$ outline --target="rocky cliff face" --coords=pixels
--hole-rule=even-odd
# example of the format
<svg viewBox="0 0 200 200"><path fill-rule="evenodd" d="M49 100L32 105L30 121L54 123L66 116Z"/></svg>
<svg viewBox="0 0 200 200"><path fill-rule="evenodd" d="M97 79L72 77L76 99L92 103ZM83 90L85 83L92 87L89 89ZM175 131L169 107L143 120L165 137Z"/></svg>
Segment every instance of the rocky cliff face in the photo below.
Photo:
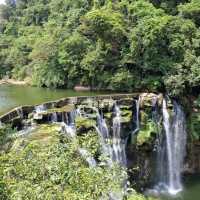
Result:
<svg viewBox="0 0 200 200"><path fill-rule="evenodd" d="M184 170L186 174L191 174L200 173L200 131L200 107L198 102L194 100L193 102L193 106L190 105L189 113L187 119L188 137L187 153L185 165Z"/></svg>

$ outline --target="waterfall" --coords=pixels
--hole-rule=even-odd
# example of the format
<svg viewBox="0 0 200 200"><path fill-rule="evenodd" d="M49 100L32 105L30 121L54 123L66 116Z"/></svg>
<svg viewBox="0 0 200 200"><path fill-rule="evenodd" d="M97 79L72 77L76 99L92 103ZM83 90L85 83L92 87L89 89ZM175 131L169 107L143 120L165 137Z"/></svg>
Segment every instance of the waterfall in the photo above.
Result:
<svg viewBox="0 0 200 200"><path fill-rule="evenodd" d="M162 134L161 125L162 118L159 112L158 99L159 98L155 97L152 100L152 119L155 124L156 124L157 130L155 145L154 147L154 151L156 151L156 164L157 162L156 168L156 172L157 176L155 178L156 183L160 182L159 183L160 187L162 187L162 185L166 180L166 171L164 166L167 164L166 161L165 157L166 153L166 148L164 144L164 135Z"/></svg>
<svg viewBox="0 0 200 200"><path fill-rule="evenodd" d="M120 109L115 103L114 109L114 113L115 117L113 118L112 127L112 135L110 132L108 128L105 120L103 117L103 115L100 115L98 109L97 112L97 119L98 127L96 127L98 133L99 133L101 140L102 149L105 156L106 155L108 158L108 163L112 164L112 162L116 162L121 165L125 167L127 163L126 159L125 144L125 139L124 141L121 137L121 114Z"/></svg>
<svg viewBox="0 0 200 200"><path fill-rule="evenodd" d="M22 137L26 136L30 134L35 130L36 130L37 127L35 126L32 126L28 127L23 130L17 132L17 134L15 134L16 139L18 137Z"/></svg>
<svg viewBox="0 0 200 200"><path fill-rule="evenodd" d="M171 194L171 191L176 190L174 185L173 174L173 152L173 142L175 142L176 141L172 141L172 133L173 135L171 128L170 117L167 108L167 104L165 98L163 101L163 122L166 138L166 147L167 151L168 167L168 189Z"/></svg>
<svg viewBox="0 0 200 200"><path fill-rule="evenodd" d="M35 106L35 110L37 114L44 112L47 110L45 106L42 104L43 105L39 105Z"/></svg>
<svg viewBox="0 0 200 200"><path fill-rule="evenodd" d="M103 154L107 157L108 160L107 161L110 167L112 164L112 151L111 146L109 141L110 137L110 135L105 119L103 117L103 113L101 116L98 110L96 110L97 114L97 124L98 124L96 128L98 135L99 133L100 141L101 145Z"/></svg>
<svg viewBox="0 0 200 200"><path fill-rule="evenodd" d="M80 108L77 108L76 111L77 115L81 117L82 117L82 113Z"/></svg>
<svg viewBox="0 0 200 200"><path fill-rule="evenodd" d="M71 111L68 116L68 113L65 113L65 117L63 113L62 118L61 126L63 130L63 132L69 136L69 137L74 138L76 137L76 133L75 120L76 114L75 114L76 112L75 111Z"/></svg>
<svg viewBox="0 0 200 200"><path fill-rule="evenodd" d="M86 149L80 148L79 147L78 151L83 158L84 158L91 168L93 168L97 166L96 160L94 159Z"/></svg>
<svg viewBox="0 0 200 200"><path fill-rule="evenodd" d="M185 115L180 105L177 104L177 102L174 102L174 114L173 119L172 130L174 134L172 139L174 142L172 143L173 147L172 146L174 154L173 159L173 170L174 168L173 175L174 183L173 185L176 190L182 190L181 177L181 173L183 168L184 158L186 154L186 139L187 141L186 124Z"/></svg>
<svg viewBox="0 0 200 200"><path fill-rule="evenodd" d="M107 161L109 166L112 167L113 163L114 162L122 166L122 167L126 167L127 163L126 157L125 146L126 148L125 142L126 141L121 138L121 112L119 106L118 107L116 103L114 106L114 113L113 111L114 116L112 122L112 132L110 132L107 126L105 119L103 118L103 114L100 115L98 109L97 112L97 119L98 127L96 127L97 131L98 132L100 136L103 153L108 159ZM121 183L121 191L115 192L111 191L109 194L109 199L112 200L122 200L127 186L127 176L128 175L124 174L124 177Z"/></svg>
<svg viewBox="0 0 200 200"><path fill-rule="evenodd" d="M32 118L39 120L43 119L42 118L42 117L41 113L45 112L47 110L46 105L45 107L42 103L42 105L39 105L35 106L35 108L34 117Z"/></svg>
<svg viewBox="0 0 200 200"><path fill-rule="evenodd" d="M17 110L16 110L19 117L23 119L24 116L22 108L17 108Z"/></svg>
<svg viewBox="0 0 200 200"><path fill-rule="evenodd" d="M125 145L125 141L121 139L121 114L120 109L116 104L115 106L115 117L113 119L113 130L112 147L112 151L113 149L112 155L112 159L123 166L126 166L126 160Z"/></svg>
<svg viewBox="0 0 200 200"><path fill-rule="evenodd" d="M53 114L52 112L51 119L52 122L57 122L58 120L57 113L55 111Z"/></svg>
<svg viewBox="0 0 200 200"><path fill-rule="evenodd" d="M140 127L140 104L141 100L139 96L138 100L135 100L136 110L136 112L134 118L134 122L136 125L135 129L133 131L132 135L133 137L135 133L139 131Z"/></svg>
<svg viewBox="0 0 200 200"><path fill-rule="evenodd" d="M140 128L140 121L139 117L140 111L140 95L138 100L136 100L136 123L137 127L136 125L136 130L137 132Z"/></svg>
<svg viewBox="0 0 200 200"><path fill-rule="evenodd" d="M74 126L70 124L66 124L65 122L61 122L61 126L64 133L68 136L72 138L75 138L76 136L76 130Z"/></svg>
<svg viewBox="0 0 200 200"><path fill-rule="evenodd" d="M182 168L185 155L186 143L186 138L187 136L185 124L185 116L181 106L176 102L174 102L173 116L171 118L167 108L167 103L165 99L163 101L162 114L163 112L163 126L165 134L163 138L166 140L161 142L160 143L160 147L158 150L161 152L158 152L161 158L165 155L166 159L167 163L167 167L165 162L164 161L165 159L161 159L160 162L158 165L161 165L160 173L160 179L161 183L159 183L160 186L165 188L169 194L175 195L176 194L182 190L181 175ZM162 178L166 175L166 179Z"/></svg>
<svg viewBox="0 0 200 200"><path fill-rule="evenodd" d="M63 114L62 119L63 121L61 123L62 130L66 135L75 140L76 140L76 132L75 119L76 117L79 113L75 110L72 111L68 113L65 113L65 118ZM78 147L77 151L86 161L88 163L89 167L93 168L97 166L96 160L92 156L86 149Z"/></svg>

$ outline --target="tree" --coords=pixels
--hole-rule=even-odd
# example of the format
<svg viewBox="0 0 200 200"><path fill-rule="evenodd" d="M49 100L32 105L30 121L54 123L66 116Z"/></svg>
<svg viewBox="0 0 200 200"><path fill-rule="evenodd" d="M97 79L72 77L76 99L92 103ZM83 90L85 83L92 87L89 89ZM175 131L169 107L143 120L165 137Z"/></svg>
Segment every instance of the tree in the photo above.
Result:
<svg viewBox="0 0 200 200"><path fill-rule="evenodd" d="M199 28L200 24L200 1L198 0L193 0L189 3L185 4L179 6L178 8L180 15L184 18L193 20L193 21Z"/></svg>

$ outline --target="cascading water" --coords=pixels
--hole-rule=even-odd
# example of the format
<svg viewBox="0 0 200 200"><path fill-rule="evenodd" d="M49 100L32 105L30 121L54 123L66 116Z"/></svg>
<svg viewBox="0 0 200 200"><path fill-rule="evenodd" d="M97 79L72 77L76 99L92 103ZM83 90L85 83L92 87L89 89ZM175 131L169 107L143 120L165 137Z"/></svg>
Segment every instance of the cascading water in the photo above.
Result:
<svg viewBox="0 0 200 200"><path fill-rule="evenodd" d="M181 173L183 165L184 158L185 156L186 142L187 132L186 134L185 120L185 116L183 111L180 105L175 102L174 103L174 110L172 118L171 118L167 108L167 103L165 99L163 101L162 114L163 112L163 125L165 134L163 138L166 140L160 142L160 144L159 153L160 158L166 157L166 160L162 158L158 164L158 165L162 165L160 167L160 182L158 185L166 190L169 194L174 195L181 191L182 190L181 177ZM166 162L167 160L167 169L165 169L166 167Z"/></svg>
<svg viewBox="0 0 200 200"><path fill-rule="evenodd" d="M65 113L65 118L63 114L62 118L63 122L61 122L61 126L63 130L63 132L69 136L71 138L75 140L76 138L76 132L75 119L78 114L79 113L75 110L72 111L68 113ZM81 156L85 159L89 166L89 167L93 168L97 166L96 160L92 156L86 149L78 147L77 151L78 151Z"/></svg>
<svg viewBox="0 0 200 200"><path fill-rule="evenodd" d="M134 100L135 104L134 102L135 109L133 111L133 130L130 137L131 139L131 143L134 143L135 138L135 134L140 130L140 102L141 100L139 95L139 98L136 100ZM128 138L127 139L128 141Z"/></svg>
<svg viewBox="0 0 200 200"><path fill-rule="evenodd" d="M175 142L176 141L172 141L172 133L173 135L171 128L170 120L170 116L167 109L167 104L165 98L163 101L163 122L166 138L166 147L167 151L168 167L168 190L170 193L174 193L173 190L177 190L175 188L173 177L173 146L173 142Z"/></svg>
<svg viewBox="0 0 200 200"><path fill-rule="evenodd" d="M104 120L103 115L100 115L98 110L96 110L97 114L97 121L98 127L96 127L96 129L99 135L100 139L100 141L102 149L103 155L105 155L107 159L107 161L110 167L112 164L112 151L111 146L109 142L110 137L109 132L105 119Z"/></svg>
<svg viewBox="0 0 200 200"><path fill-rule="evenodd" d="M93 168L97 166L96 159L95 161L94 157L92 157L90 153L85 149L81 148L79 148L78 151L83 158L84 158L91 168Z"/></svg>
<svg viewBox="0 0 200 200"><path fill-rule="evenodd" d="M166 171L163 165L167 164L166 161L165 157L166 153L166 148L164 144L164 138L162 133L161 124L162 118L160 112L159 113L158 98L156 97L155 96L152 100L152 118L153 122L156 124L157 131L155 144L154 149L155 152L156 150L156 163L157 163L156 167L156 171L157 177L156 175L155 182L157 183L159 182L158 186L162 188L162 184L160 183L164 183L166 180L166 175L165 177Z"/></svg>
<svg viewBox="0 0 200 200"><path fill-rule="evenodd" d="M64 133L68 135L68 136L72 138L76 137L76 130L74 126L66 124L65 122L61 122L61 126L63 130Z"/></svg>
<svg viewBox="0 0 200 200"><path fill-rule="evenodd" d="M47 110L45 106L42 104L43 105L39 105L35 106L35 110L37 114L44 112Z"/></svg>
<svg viewBox="0 0 200 200"><path fill-rule="evenodd" d="M140 126L140 100L141 102L140 95L138 99L139 100L135 100L136 102L136 127L134 131L133 132L134 135L138 130L139 132Z"/></svg>
<svg viewBox="0 0 200 200"><path fill-rule="evenodd" d="M57 113L55 112L56 113L52 113L51 118L52 123L53 122L57 122L58 120Z"/></svg>
<svg viewBox="0 0 200 200"><path fill-rule="evenodd" d="M125 141L121 139L121 133L120 135L121 129L121 114L120 109L116 104L115 106L115 117L113 119L113 130L112 147L112 151L113 149L112 155L112 159L123 166L126 166L127 162L126 160L125 145Z"/></svg>
<svg viewBox="0 0 200 200"><path fill-rule="evenodd" d="M61 126L63 130L63 132L65 132L69 137L74 138L76 137L76 131L75 122L75 118L76 116L75 111L71 111L68 115L68 113L65 113L65 116L63 113L62 118L62 122Z"/></svg>
<svg viewBox="0 0 200 200"><path fill-rule="evenodd" d="M126 167L127 162L126 157L125 147L125 142L126 141L121 138L121 112L119 107L115 104L114 109L114 116L112 126L112 134L109 130L106 123L105 118L104 120L103 115L104 114L100 115L98 109L97 112L97 119L98 127L96 127L97 131L100 135L103 154L106 155L108 164L111 168L114 162L124 167ZM123 190L116 192L110 192L109 197L110 200L122 200L126 189L127 183L127 176L128 175L124 174L124 177L121 183L121 189Z"/></svg>
<svg viewBox="0 0 200 200"><path fill-rule="evenodd" d="M24 117L22 108L17 108L17 112L18 116L21 116L19 117L23 119L23 117Z"/></svg>
<svg viewBox="0 0 200 200"><path fill-rule="evenodd" d="M45 112L47 110L45 106L43 105L39 105L35 106L34 120L35 119L42 119L42 117L41 113Z"/></svg>
<svg viewBox="0 0 200 200"><path fill-rule="evenodd" d="M181 175L181 174L183 167L184 159L186 152L186 143L187 137L186 128L185 123L186 125L185 115L180 105L177 104L177 102L174 102L174 113L172 127L173 135L172 142L173 140L172 147L174 156L173 157L173 186L175 190L175 192L178 191L182 190Z"/></svg>
<svg viewBox="0 0 200 200"><path fill-rule="evenodd" d="M101 139L101 143L103 151L104 154L108 157L108 161L109 163L116 162L121 165L125 167L127 163L126 159L125 146L125 139L124 141L121 137L120 131L121 133L121 121L120 108L115 104L114 110L114 114L115 116L113 119L112 134L110 133L104 118L103 119L103 115L100 115L97 109L97 121L98 125L97 130L99 134Z"/></svg>

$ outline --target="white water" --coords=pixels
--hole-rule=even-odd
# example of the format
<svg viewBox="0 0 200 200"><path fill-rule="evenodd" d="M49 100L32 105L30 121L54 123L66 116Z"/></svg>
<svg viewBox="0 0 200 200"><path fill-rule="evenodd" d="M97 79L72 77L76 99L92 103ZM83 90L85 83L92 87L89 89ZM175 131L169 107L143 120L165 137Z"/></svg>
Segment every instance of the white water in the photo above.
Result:
<svg viewBox="0 0 200 200"><path fill-rule="evenodd" d="M39 105L35 106L35 110L37 114L44 112L47 110L45 106L42 104L43 105Z"/></svg>
<svg viewBox="0 0 200 200"><path fill-rule="evenodd" d="M17 111L16 109L18 116L20 116L23 120L24 115L23 117L23 112L22 108L17 108Z"/></svg>
<svg viewBox="0 0 200 200"><path fill-rule="evenodd" d="M136 127L133 131L132 136L134 136L134 134L140 130L140 100L141 102L140 95L138 99L139 100L135 100L136 108L136 114L135 118L136 122L135 121Z"/></svg>
<svg viewBox="0 0 200 200"><path fill-rule="evenodd" d="M36 119L42 119L42 117L41 113L45 112L47 110L45 106L43 105L37 105L39 106L35 106L35 113L33 118Z"/></svg>
<svg viewBox="0 0 200 200"><path fill-rule="evenodd" d="M140 118L139 114L140 116L140 95L138 100L136 100L136 123L137 127L136 125L136 130L137 132L140 128L140 121L139 116Z"/></svg>
<svg viewBox="0 0 200 200"><path fill-rule="evenodd" d="M86 149L80 148L78 150L80 154L87 162L91 168L93 168L97 166L97 165L96 161Z"/></svg>
<svg viewBox="0 0 200 200"><path fill-rule="evenodd" d="M123 166L126 166L127 162L126 160L125 145L125 141L121 139L121 114L120 109L116 104L115 107L115 117L113 119L113 130L112 147L112 151L113 149L112 155L112 159Z"/></svg>
<svg viewBox="0 0 200 200"><path fill-rule="evenodd" d="M52 123L53 122L57 122L58 120L57 113L55 112L56 113L52 113L51 118Z"/></svg>
<svg viewBox="0 0 200 200"><path fill-rule="evenodd" d="M67 136L75 140L77 135L76 136L76 132L75 119L76 117L79 113L75 110L74 110L69 113L70 114L65 113L65 118L63 115L62 118L63 122L61 122L61 126L64 133L68 135ZM78 149L77 150L82 157L84 159L85 159L89 166L89 167L93 168L97 166L96 160L92 156L86 149L78 147Z"/></svg>
<svg viewBox="0 0 200 200"><path fill-rule="evenodd" d="M18 133L13 136L17 137L22 137L26 136L30 134L35 130L38 128L35 126L31 126L26 128L25 129L18 132L16 132Z"/></svg>
<svg viewBox="0 0 200 200"><path fill-rule="evenodd" d="M168 113L166 100L163 100L163 123L165 131L166 139L167 154L168 164L168 189L170 193L174 193L174 191L176 191L173 178L173 154L173 149L172 143L173 143L172 139L172 135L170 119L169 113Z"/></svg>
<svg viewBox="0 0 200 200"><path fill-rule="evenodd" d="M75 138L76 136L76 128L71 124L66 124L65 122L61 122L61 126L63 130L64 133L68 136L72 138Z"/></svg>
<svg viewBox="0 0 200 200"><path fill-rule="evenodd" d="M104 120L103 115L100 115L98 109L97 111L97 121L98 127L96 127L97 133L99 134L101 146L102 148L102 152L104 156L105 154L108 163L110 167L112 164L112 150L110 142L110 137L109 132L105 119Z"/></svg>
<svg viewBox="0 0 200 200"><path fill-rule="evenodd" d="M175 195L179 192L182 191L181 174L184 159L185 155L186 143L186 137L187 137L185 125L185 118L184 113L182 110L181 106L179 105L175 102L174 105L174 111L172 119L171 120L170 115L167 108L167 104L166 100L163 100L163 109L162 107L163 115L163 124L165 132L166 141L165 142L166 147L167 163L167 179L166 183L164 183L166 186L167 192L170 194Z"/></svg>
<svg viewBox="0 0 200 200"><path fill-rule="evenodd" d="M97 115L98 127L96 127L97 131L99 134L101 139L101 143L103 152L103 154L107 156L108 161L109 165L112 165L114 161L123 166L126 166L127 162L126 158L125 145L125 140L121 139L121 115L120 108L116 105L115 104L114 111L115 116L113 119L112 130L112 134L109 130L105 120L102 115L99 114L98 109L97 111Z"/></svg>
<svg viewBox="0 0 200 200"><path fill-rule="evenodd" d="M127 162L125 149L126 147L125 142L126 141L121 138L121 112L119 107L115 104L114 111L114 117L112 123L112 131L113 132L109 131L106 121L103 117L103 115L100 115L98 109L97 112L97 119L98 127L96 127L98 134L99 134L102 147L103 153L107 158L107 162L110 167L115 163L116 163L126 168ZM124 174L124 178L121 183L121 191L115 192L111 191L109 194L109 199L112 200L122 200L127 186L127 174Z"/></svg>

